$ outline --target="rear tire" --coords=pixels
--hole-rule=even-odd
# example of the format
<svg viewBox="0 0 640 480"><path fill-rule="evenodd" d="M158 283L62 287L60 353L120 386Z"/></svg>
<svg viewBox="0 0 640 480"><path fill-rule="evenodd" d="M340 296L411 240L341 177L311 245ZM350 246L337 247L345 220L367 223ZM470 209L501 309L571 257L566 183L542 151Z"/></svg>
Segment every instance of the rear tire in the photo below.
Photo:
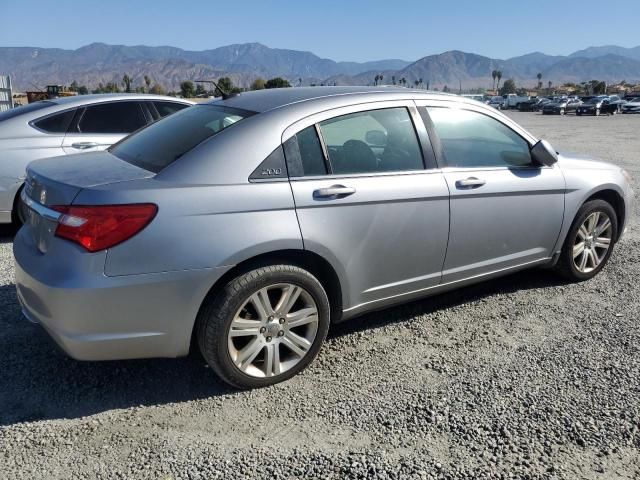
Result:
<svg viewBox="0 0 640 480"><path fill-rule="evenodd" d="M197 320L197 339L202 354L214 372L225 382L237 388L244 389L265 387L287 380L305 369L317 355L326 337L330 322L330 305L325 290L317 279L307 271L292 265L271 265L252 270L231 280L215 295L205 301Z"/></svg>
<svg viewBox="0 0 640 480"><path fill-rule="evenodd" d="M600 116L601 111L599 110L601 109L596 109L595 112L595 116Z"/></svg>
<svg viewBox="0 0 640 480"><path fill-rule="evenodd" d="M20 187L17 192L15 197L12 211L11 216L12 226L17 229L18 229L24 224L20 215L20 204L21 200L20 199L22 191L24 187Z"/></svg>
<svg viewBox="0 0 640 480"><path fill-rule="evenodd" d="M564 242L558 262L556 266L556 271L571 281L583 281L591 279L601 271L609 260L613 250L618 231L617 215L614 209L607 201L597 199L587 202L578 211Z"/></svg>

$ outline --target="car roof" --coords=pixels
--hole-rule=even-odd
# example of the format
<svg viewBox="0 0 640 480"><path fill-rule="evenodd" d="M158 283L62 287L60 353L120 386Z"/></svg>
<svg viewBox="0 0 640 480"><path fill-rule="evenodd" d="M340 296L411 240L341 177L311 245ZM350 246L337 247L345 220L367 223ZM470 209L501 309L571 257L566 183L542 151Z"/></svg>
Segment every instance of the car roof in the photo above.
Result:
<svg viewBox="0 0 640 480"><path fill-rule="evenodd" d="M96 103L121 100L156 100L171 101L188 104L194 104L194 102L180 98L149 94L129 93L117 93L113 94L96 94L62 97L46 100L55 104L68 107L84 105L90 103Z"/></svg>
<svg viewBox="0 0 640 480"><path fill-rule="evenodd" d="M360 100L365 101L372 96L379 100L384 99L384 97L397 98L399 94L413 97L418 96L445 97L449 99L455 96L462 101L471 101L463 97L451 94L411 89L400 87L383 86L377 87L298 87L280 88L259 90L241 93L226 99L217 99L207 103L253 111L260 113L298 103L334 98L337 103L356 103Z"/></svg>

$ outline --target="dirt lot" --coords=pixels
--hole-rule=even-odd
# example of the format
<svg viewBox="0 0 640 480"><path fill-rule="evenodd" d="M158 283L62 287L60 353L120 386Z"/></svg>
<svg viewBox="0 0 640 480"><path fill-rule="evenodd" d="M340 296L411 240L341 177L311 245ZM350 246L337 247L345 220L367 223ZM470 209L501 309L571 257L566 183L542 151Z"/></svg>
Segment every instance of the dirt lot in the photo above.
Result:
<svg viewBox="0 0 640 480"><path fill-rule="evenodd" d="M66 478L493 478L640 479L640 291L640 234L633 228L616 248L609 266L594 280L580 284L566 284L547 271L531 271L361 318L335 328L316 362L304 374L274 388L237 393L220 384L197 356L184 359L81 364L60 355L41 331L21 318L14 294L11 237L5 231L0 244L0 478ZM516 112L511 116L535 134L549 139L558 149L593 155L625 166L635 178L635 190L640 193L640 115L592 118L552 117Z"/></svg>

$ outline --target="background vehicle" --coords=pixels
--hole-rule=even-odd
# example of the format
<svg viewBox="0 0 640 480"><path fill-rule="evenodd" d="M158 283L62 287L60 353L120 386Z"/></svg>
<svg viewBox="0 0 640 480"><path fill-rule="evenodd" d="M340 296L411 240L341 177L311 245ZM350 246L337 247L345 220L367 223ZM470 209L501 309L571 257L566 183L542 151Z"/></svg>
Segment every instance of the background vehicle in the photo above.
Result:
<svg viewBox="0 0 640 480"><path fill-rule="evenodd" d="M412 92L402 88L305 87L251 92L187 109L134 134L107 151L32 162L23 195L28 220L14 240L17 294L26 316L43 324L59 345L73 357L87 360L186 355L194 335L211 368L228 383L243 388L269 385L290 378L311 362L318 352L331 322L533 266L553 266L572 281L590 279L603 268L623 230L633 194L626 174L617 166L563 156L493 108L453 95Z"/></svg>
<svg viewBox="0 0 640 480"><path fill-rule="evenodd" d="M576 111L576 115L594 115L598 116L602 114L608 114L613 115L617 114L620 108L620 104L617 102L611 102L609 96L604 95L588 98Z"/></svg>
<svg viewBox="0 0 640 480"><path fill-rule="evenodd" d="M488 105L499 110L501 110L504 106L505 99L501 96L494 96L489 100Z"/></svg>
<svg viewBox="0 0 640 480"><path fill-rule="evenodd" d="M25 175L26 165L35 159L84 152L104 150L134 131L165 116L192 105L192 102L171 97L135 94L73 96L37 102L0 113L0 224L17 221L15 206Z"/></svg>
<svg viewBox="0 0 640 480"><path fill-rule="evenodd" d="M549 102L542 106L542 114L555 114L564 115L567 113L576 111L582 103L582 101L576 98L566 98L560 100Z"/></svg>
<svg viewBox="0 0 640 480"><path fill-rule="evenodd" d="M523 112L530 111L539 111L545 104L550 102L550 100L546 98L542 97L543 98L537 97L538 98L533 98L526 102L522 102L517 106L518 110Z"/></svg>
<svg viewBox="0 0 640 480"><path fill-rule="evenodd" d="M521 96L514 94L508 94L503 96L504 99L503 108L518 108L519 104L529 101L532 98L528 96Z"/></svg>
<svg viewBox="0 0 640 480"><path fill-rule="evenodd" d="M638 97L630 97L626 99L626 103L622 106L622 113L640 113L640 96L636 96Z"/></svg>

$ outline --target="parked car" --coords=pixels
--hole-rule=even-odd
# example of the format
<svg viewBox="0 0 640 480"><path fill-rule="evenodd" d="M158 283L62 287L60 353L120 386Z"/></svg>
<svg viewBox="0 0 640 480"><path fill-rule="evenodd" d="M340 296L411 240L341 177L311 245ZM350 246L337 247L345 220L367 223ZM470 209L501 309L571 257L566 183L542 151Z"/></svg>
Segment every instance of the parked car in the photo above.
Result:
<svg viewBox="0 0 640 480"><path fill-rule="evenodd" d="M22 197L27 220L14 239L16 293L26 318L41 324L70 356L83 360L186 356L194 339L214 372L231 385L244 388L265 386L288 379L306 367L318 353L330 325L368 312L531 267L552 267L574 282L591 278L603 268L624 231L633 196L628 174L614 165L562 155L495 109L457 96L413 91L401 88L319 87L255 91L191 107L135 133L107 151L31 162Z"/></svg>
<svg viewBox="0 0 640 480"><path fill-rule="evenodd" d="M18 222L16 206L25 175L26 164L36 159L85 152L104 150L130 133L160 118L192 105L192 102L171 97L135 94L105 94L67 97L40 101L0 113L0 199L0 223Z"/></svg>
<svg viewBox="0 0 640 480"><path fill-rule="evenodd" d="M622 107L622 113L640 113L640 96L638 97L632 97L628 98L626 102Z"/></svg>
<svg viewBox="0 0 640 480"><path fill-rule="evenodd" d="M493 96L489 101L488 105L496 109L501 110L504 106L504 98L501 96Z"/></svg>
<svg viewBox="0 0 640 480"><path fill-rule="evenodd" d="M515 94L508 94L503 96L504 100L503 104L503 108L514 108L518 109L520 104L529 101L531 97L527 96L522 96Z"/></svg>
<svg viewBox="0 0 640 480"><path fill-rule="evenodd" d="M541 98L537 97L538 98L533 98L528 101L520 103L518 106L518 110L523 112L534 111L539 111L545 104L550 102L550 100L545 98Z"/></svg>
<svg viewBox="0 0 640 480"><path fill-rule="evenodd" d="M580 99L574 98L566 98L546 103L542 108L542 114L555 114L564 115L570 112L575 112L582 103Z"/></svg>
<svg viewBox="0 0 640 480"><path fill-rule="evenodd" d="M619 103L611 102L609 97L605 95L601 96L597 96L587 99L576 111L576 115L593 115L598 116L602 114L608 114L613 115L617 114L620 108Z"/></svg>

